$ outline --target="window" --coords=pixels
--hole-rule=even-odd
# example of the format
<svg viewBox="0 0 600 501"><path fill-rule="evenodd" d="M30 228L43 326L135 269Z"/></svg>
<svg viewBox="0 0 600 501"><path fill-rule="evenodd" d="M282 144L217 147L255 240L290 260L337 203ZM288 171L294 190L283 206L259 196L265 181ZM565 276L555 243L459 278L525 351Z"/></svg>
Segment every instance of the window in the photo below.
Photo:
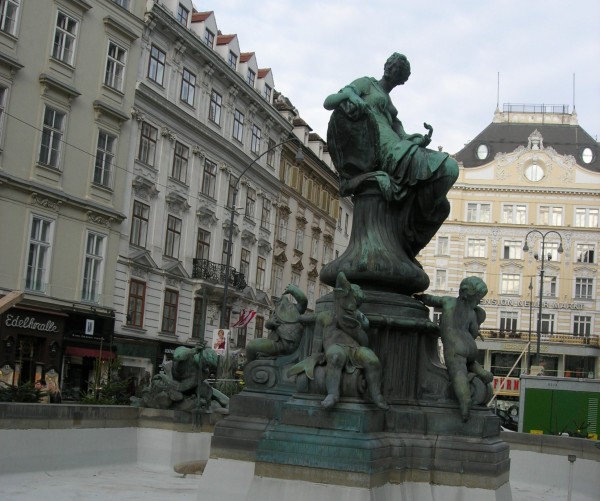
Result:
<svg viewBox="0 0 600 501"><path fill-rule="evenodd" d="M301 276L299 273L293 272L292 275L291 279L291 283L297 287L299 287L300 286Z"/></svg>
<svg viewBox="0 0 600 501"><path fill-rule="evenodd" d="M257 125L253 125L252 127L251 148L251 152L257 154L261 153L260 152L261 132L261 130Z"/></svg>
<svg viewBox="0 0 600 501"><path fill-rule="evenodd" d="M113 0L113 2L122 7L126 9L130 8L129 7L130 0Z"/></svg>
<svg viewBox="0 0 600 501"><path fill-rule="evenodd" d="M209 260L210 256L210 247L211 233L201 228L198 228L198 233L196 251L196 258L199 259Z"/></svg>
<svg viewBox="0 0 600 501"><path fill-rule="evenodd" d="M256 284L257 290L264 290L265 279L266 267L266 260L262 257L259 256L257 260Z"/></svg>
<svg viewBox="0 0 600 501"><path fill-rule="evenodd" d="M288 219L282 216L279 220L277 237L280 242L286 243L287 241L288 223Z"/></svg>
<svg viewBox="0 0 600 501"><path fill-rule="evenodd" d="M447 270L441 269L436 269L435 272L434 286L435 290L446 290L447 284Z"/></svg>
<svg viewBox="0 0 600 501"><path fill-rule="evenodd" d="M195 91L196 76L188 70L185 67L182 72L182 78L180 94L180 100L193 107L194 103Z"/></svg>
<svg viewBox="0 0 600 501"><path fill-rule="evenodd" d="M271 87L265 83L263 93L264 98L268 101L270 101L271 97L272 91Z"/></svg>
<svg viewBox="0 0 600 501"><path fill-rule="evenodd" d="M7 89L4 87L0 87L0 139L2 136L2 131L4 127L5 106L6 100Z"/></svg>
<svg viewBox="0 0 600 501"><path fill-rule="evenodd" d="M179 23L187 27L187 25L189 13L188 9L187 9L180 3L178 6L177 11L176 18Z"/></svg>
<svg viewBox="0 0 600 501"><path fill-rule="evenodd" d="M165 255L177 259L179 256L179 252L181 235L181 231L182 223L181 219L175 217L169 214L167 221L166 237L165 250Z"/></svg>
<svg viewBox="0 0 600 501"><path fill-rule="evenodd" d="M29 250L27 262L26 278L25 289L32 291L45 292L46 286L48 282L49 265L51 254L53 231L54 230L53 221L45 219L39 216L32 216L29 240Z"/></svg>
<svg viewBox="0 0 600 501"><path fill-rule="evenodd" d="M484 203L467 203L467 222L490 222L491 218L491 205Z"/></svg>
<svg viewBox="0 0 600 501"><path fill-rule="evenodd" d="M550 261L560 261L560 254L558 250L560 242L545 242L544 248L545 254L544 258L550 257ZM540 253L541 251L541 243L540 245Z"/></svg>
<svg viewBox="0 0 600 501"><path fill-rule="evenodd" d="M575 293L574 297L577 299L593 299L593 278L575 278Z"/></svg>
<svg viewBox="0 0 600 501"><path fill-rule="evenodd" d="M500 326L499 328L501 332L508 332L515 333L517 329L518 316L518 312L512 311L500 311Z"/></svg>
<svg viewBox="0 0 600 501"><path fill-rule="evenodd" d="M222 254L221 264L226 264L228 255L233 255L233 244L232 242L230 246L228 239L224 239L223 241ZM228 249L230 249L229 253Z"/></svg>
<svg viewBox="0 0 600 501"><path fill-rule="evenodd" d="M309 280L307 284L307 298L308 306L309 308L314 310L315 306L315 295L316 285L315 281Z"/></svg>
<svg viewBox="0 0 600 501"><path fill-rule="evenodd" d="M101 291L103 269L105 236L92 232L88 232L86 242L85 260L84 267L82 290L82 301L98 302Z"/></svg>
<svg viewBox="0 0 600 501"><path fill-rule="evenodd" d="M217 164L207 159L205 161L202 183L202 187L201 190L203 194L214 199L215 195L216 180L217 170Z"/></svg>
<svg viewBox="0 0 600 501"><path fill-rule="evenodd" d="M591 333L591 326L592 320L591 316L585 315L574 315L573 320L573 334L576 336L580 336L589 337Z"/></svg>
<svg viewBox="0 0 600 501"><path fill-rule="evenodd" d="M347 213L346 212L345 217L344 232L347 237L349 230L349 214Z"/></svg>
<svg viewBox="0 0 600 501"><path fill-rule="evenodd" d="M130 238L130 243L140 247L145 247L147 242L147 236L149 220L149 215L150 207L136 200L133 205L131 233Z"/></svg>
<svg viewBox="0 0 600 501"><path fill-rule="evenodd" d="M158 129L143 121L141 129L138 159L142 162L154 167L157 138L158 136Z"/></svg>
<svg viewBox="0 0 600 501"><path fill-rule="evenodd" d="M213 48L214 42L214 37L215 35L210 30L206 29L205 31L204 42L208 47Z"/></svg>
<svg viewBox="0 0 600 501"><path fill-rule="evenodd" d="M543 225L558 226L563 225L563 208L554 206L540 206L539 211L539 224Z"/></svg>
<svg viewBox="0 0 600 501"><path fill-rule="evenodd" d="M486 256L486 239L473 238L469 238L467 241L467 257L479 257L481 258Z"/></svg>
<svg viewBox="0 0 600 501"><path fill-rule="evenodd" d="M74 54L78 23L77 21L64 13L59 11L57 17L54 40L52 51L52 57L70 65L73 65Z"/></svg>
<svg viewBox="0 0 600 501"><path fill-rule="evenodd" d="M16 29L16 24L19 6L19 0L0 0L0 30L11 35L15 35Z"/></svg>
<svg viewBox="0 0 600 501"><path fill-rule="evenodd" d="M254 333L255 338L262 338L264 335L264 317L260 316L256 316L255 323L255 335Z"/></svg>
<svg viewBox="0 0 600 501"><path fill-rule="evenodd" d="M127 325L141 328L143 327L146 284L140 281L132 279L130 283L127 314Z"/></svg>
<svg viewBox="0 0 600 501"><path fill-rule="evenodd" d="M436 255L449 255L449 237L445 236L438 236L437 241Z"/></svg>
<svg viewBox="0 0 600 501"><path fill-rule="evenodd" d="M235 70L237 65L237 56L233 51L229 51L227 62L230 67Z"/></svg>
<svg viewBox="0 0 600 501"><path fill-rule="evenodd" d="M244 119L245 117L243 113L236 109L234 113L233 132L232 131L233 138L240 142L243 142L243 133Z"/></svg>
<svg viewBox="0 0 600 501"><path fill-rule="evenodd" d="M575 227L585 227L598 228L599 214L600 209L596 208L575 208Z"/></svg>
<svg viewBox="0 0 600 501"><path fill-rule="evenodd" d="M576 244L576 258L577 262L584 263L595 263L595 244L584 243L582 244Z"/></svg>
<svg viewBox="0 0 600 501"><path fill-rule="evenodd" d="M283 267L277 264L273 264L273 287L272 294L276 297L280 297L283 291Z"/></svg>
<svg viewBox="0 0 600 501"><path fill-rule="evenodd" d="M109 41L107 58L104 82L104 84L119 91L122 91L125 72L126 56L126 50L120 47L112 41Z"/></svg>
<svg viewBox="0 0 600 501"><path fill-rule="evenodd" d="M541 321L541 332L544 334L553 334L554 332L555 321L555 317L554 313L543 313Z"/></svg>
<svg viewBox="0 0 600 501"><path fill-rule="evenodd" d="M268 148L266 157L266 161L268 166L274 168L275 160L275 150L276 144L274 140L270 138L268 140Z"/></svg>
<svg viewBox="0 0 600 501"><path fill-rule="evenodd" d="M256 74L255 73L252 69L248 69L246 79L248 83L251 87L254 87Z"/></svg>
<svg viewBox="0 0 600 501"><path fill-rule="evenodd" d="M211 93L210 105L209 110L209 120L213 122L218 125L220 125L221 112L222 102L222 96L214 90Z"/></svg>
<svg viewBox="0 0 600 501"><path fill-rule="evenodd" d="M192 338L197 339L203 339L205 327L206 309L207 304L206 300L202 297L197 297L197 295L194 299L194 308L192 324Z"/></svg>
<svg viewBox="0 0 600 501"><path fill-rule="evenodd" d="M297 228L296 230L295 243L295 249L300 250L298 251L303 251L303 247L304 233L302 228Z"/></svg>
<svg viewBox="0 0 600 501"><path fill-rule="evenodd" d="M438 325L440 325L443 313L442 309L438 307L434 307L432 312L432 316L431 318L434 323Z"/></svg>
<svg viewBox="0 0 600 501"><path fill-rule="evenodd" d="M171 177L183 183L186 183L187 175L188 162L189 152L189 148L176 140L175 145L173 163Z"/></svg>
<svg viewBox="0 0 600 501"><path fill-rule="evenodd" d="M261 219L260 224L261 228L268 229L270 224L271 214L271 202L267 199L263 197L262 206Z"/></svg>
<svg viewBox="0 0 600 501"><path fill-rule="evenodd" d="M519 294L520 290L520 278L521 278L519 274L503 273L501 275L501 287L500 294Z"/></svg>
<svg viewBox="0 0 600 501"><path fill-rule="evenodd" d="M96 157L93 181L95 184L110 188L113 162L115 154L116 137L103 131L99 131Z"/></svg>
<svg viewBox="0 0 600 501"><path fill-rule="evenodd" d="M237 179L232 175L229 176L228 189L226 207L231 208L229 209L235 210L234 207L236 200L233 199L237 197Z"/></svg>
<svg viewBox="0 0 600 501"><path fill-rule="evenodd" d="M325 264L329 263L332 259L333 251L332 244L329 242L324 242L323 249L323 264Z"/></svg>
<svg viewBox="0 0 600 501"><path fill-rule="evenodd" d="M514 240L505 240L503 247L503 259L522 259L522 242Z"/></svg>
<svg viewBox="0 0 600 501"><path fill-rule="evenodd" d="M253 218L255 214L256 196L256 191L251 188L247 188L246 199L245 216Z"/></svg>
<svg viewBox="0 0 600 501"><path fill-rule="evenodd" d="M314 236L313 236L311 240L311 250L310 257L315 260L318 259L319 241L318 237Z"/></svg>
<svg viewBox="0 0 600 501"><path fill-rule="evenodd" d="M64 132L65 118L65 114L56 110L46 106L45 110L39 158L39 163L58 169L59 165L61 146Z"/></svg>
<svg viewBox="0 0 600 501"><path fill-rule="evenodd" d="M150 53L149 63L148 68L148 78L153 81L162 86L163 84L165 67L166 55L163 51L156 47L157 46L152 45Z"/></svg>
<svg viewBox="0 0 600 501"><path fill-rule="evenodd" d="M544 297L557 297L557 276L545 275L544 280Z"/></svg>
<svg viewBox="0 0 600 501"><path fill-rule="evenodd" d="M244 248L241 249L240 268L240 273L242 273L245 277L249 277L250 265L251 254L249 250Z"/></svg>
<svg viewBox="0 0 600 501"><path fill-rule="evenodd" d="M176 323L178 304L178 299L179 293L176 291L166 289L164 296L164 302L161 331L165 333L175 334L176 330Z"/></svg>
<svg viewBox="0 0 600 501"><path fill-rule="evenodd" d="M526 219L527 209L525 205L519 205L505 204L502 208L502 223L509 224L526 224Z"/></svg>

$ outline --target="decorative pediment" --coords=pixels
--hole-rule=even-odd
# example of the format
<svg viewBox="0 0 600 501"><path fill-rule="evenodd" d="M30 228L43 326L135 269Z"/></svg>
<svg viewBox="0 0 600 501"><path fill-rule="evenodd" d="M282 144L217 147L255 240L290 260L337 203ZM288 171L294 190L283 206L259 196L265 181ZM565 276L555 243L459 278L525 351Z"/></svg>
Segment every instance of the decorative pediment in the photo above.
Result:
<svg viewBox="0 0 600 501"><path fill-rule="evenodd" d="M323 237L325 241L330 243L333 242L334 238L333 234L329 232L331 230L327 230L323 235Z"/></svg>
<svg viewBox="0 0 600 501"><path fill-rule="evenodd" d="M214 210L207 206L200 206L196 212L197 217L200 224L207 227L213 226L217 223L218 219Z"/></svg>
<svg viewBox="0 0 600 501"><path fill-rule="evenodd" d="M268 254L272 251L272 247L269 241L263 238L259 238L258 244L259 252L264 255Z"/></svg>
<svg viewBox="0 0 600 501"><path fill-rule="evenodd" d="M107 217L90 210L89 209L86 213L89 222L97 225L106 227L110 228L113 218L111 217Z"/></svg>
<svg viewBox="0 0 600 501"><path fill-rule="evenodd" d="M180 261L174 261L168 260L170 261L165 261L163 268L165 272L171 275L185 279L189 278L189 274L188 274ZM166 279L169 281L169 278Z"/></svg>
<svg viewBox="0 0 600 501"><path fill-rule="evenodd" d="M155 198L159 192L154 182L138 174L133 180L132 185L134 192L137 197L145 200L149 200Z"/></svg>
<svg viewBox="0 0 600 501"><path fill-rule="evenodd" d="M175 141L177 137L176 134L166 127L162 127L160 131L162 137L166 137L171 142Z"/></svg>
<svg viewBox="0 0 600 501"><path fill-rule="evenodd" d="M223 222L222 227L224 231L228 232L231 223L229 219L228 219ZM234 222L233 225L232 233L235 237L239 234L239 229L238 225Z"/></svg>
<svg viewBox="0 0 600 501"><path fill-rule="evenodd" d="M157 269L158 267L155 261L153 260L149 251L145 249L137 249L131 251L129 255L130 265L132 269L136 267L132 265L136 265L140 267L147 268Z"/></svg>
<svg viewBox="0 0 600 501"><path fill-rule="evenodd" d="M298 213L296 216L296 218L298 226L303 228L308 222L308 221L304 215L303 213Z"/></svg>
<svg viewBox="0 0 600 501"><path fill-rule="evenodd" d="M130 120L130 117L122 111L117 108L110 105L100 100L95 100L93 103L93 107L95 111L97 120L98 119L104 116L118 123L119 127L123 122Z"/></svg>
<svg viewBox="0 0 600 501"><path fill-rule="evenodd" d="M320 227L317 223L313 223L313 224L311 227L314 236L315 235L319 236L322 232L322 230Z"/></svg>
<svg viewBox="0 0 600 501"><path fill-rule="evenodd" d="M46 73L42 73L39 77L39 81L43 88L42 93L43 95L47 95L50 90L60 93L68 98L69 102L73 99L78 97L82 94L76 88L63 82L56 78Z"/></svg>
<svg viewBox="0 0 600 501"><path fill-rule="evenodd" d="M189 210L191 206L187 201L186 197L185 197L178 193L171 191L166 197L166 202L168 207L170 211L176 214L180 214Z"/></svg>
<svg viewBox="0 0 600 501"><path fill-rule="evenodd" d="M287 255L286 257L285 249L280 248L275 251L274 256L274 261L278 263L283 264L287 262L288 260Z"/></svg>
<svg viewBox="0 0 600 501"><path fill-rule="evenodd" d="M59 212L59 210L62 204L62 201L51 198L46 197L34 192L31 196L31 203L47 209L51 210L55 212Z"/></svg>
<svg viewBox="0 0 600 501"><path fill-rule="evenodd" d="M312 279L314 279L318 278L319 274L319 273L316 266L314 266L309 270L308 275L308 277Z"/></svg>
<svg viewBox="0 0 600 501"><path fill-rule="evenodd" d="M544 148L543 142L543 138L540 132L536 129L528 138L528 144L527 148L531 150L543 150Z"/></svg>
<svg viewBox="0 0 600 501"><path fill-rule="evenodd" d="M287 219L291 213L291 209L290 208L286 203L282 202L278 203L278 209L280 216L281 217Z"/></svg>
<svg viewBox="0 0 600 501"><path fill-rule="evenodd" d="M242 232L241 237L242 242L248 246L250 246L254 245L257 241L256 235L248 229L244 229Z"/></svg>
<svg viewBox="0 0 600 501"><path fill-rule="evenodd" d="M293 261L291 266L294 271L299 272L303 271L304 270L304 266L303 266L301 257L297 256L294 256L294 261Z"/></svg>

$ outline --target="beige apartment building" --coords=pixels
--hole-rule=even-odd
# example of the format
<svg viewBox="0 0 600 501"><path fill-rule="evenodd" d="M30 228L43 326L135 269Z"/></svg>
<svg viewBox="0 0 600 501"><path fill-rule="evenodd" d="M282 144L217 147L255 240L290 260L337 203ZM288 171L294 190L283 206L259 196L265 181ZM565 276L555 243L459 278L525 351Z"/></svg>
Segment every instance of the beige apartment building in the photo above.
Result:
<svg viewBox="0 0 600 501"><path fill-rule="evenodd" d="M7 0L0 3L0 206L0 294L24 290L24 299L2 314L0 325L0 364L3 380L7 382L28 382L50 375L62 382L64 391L85 392L95 358L111 358L114 321L114 271L117 263L121 225L127 217L124 186L131 133L136 129L129 112L133 104L143 22L143 2L134 2L125 10L122 2L107 0L61 0L49 1Z"/></svg>
<svg viewBox="0 0 600 501"><path fill-rule="evenodd" d="M431 243L418 257L431 279L430 292L439 295L457 295L460 282L466 276L477 275L487 283L489 292L481 304L488 315L482 327L484 341L478 340L482 363L497 376L506 376L515 364L511 376L516 377L528 369L527 344L530 340L531 365L543 365L545 374L572 377L600 377L600 277L598 265L598 248L600 244L600 150L597 142L578 123L576 113L568 111L568 106L528 105L505 105L502 111L496 110L492 122L455 156L460 166L460 177L450 192L451 214ZM543 269L543 291L539 341L541 364L536 363L542 265ZM509 380L503 394L518 395L518 380Z"/></svg>

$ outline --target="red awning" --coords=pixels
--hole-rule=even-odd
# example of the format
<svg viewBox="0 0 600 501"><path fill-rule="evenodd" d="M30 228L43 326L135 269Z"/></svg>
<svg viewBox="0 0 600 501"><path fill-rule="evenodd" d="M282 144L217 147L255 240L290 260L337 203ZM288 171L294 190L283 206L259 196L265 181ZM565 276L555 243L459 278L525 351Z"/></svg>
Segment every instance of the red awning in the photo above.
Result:
<svg viewBox="0 0 600 501"><path fill-rule="evenodd" d="M80 347L68 346L65 351L65 355L73 356L84 357L100 358L100 350L92 348L86 348ZM117 356L112 352L107 350L103 350L101 356L102 359L113 359Z"/></svg>

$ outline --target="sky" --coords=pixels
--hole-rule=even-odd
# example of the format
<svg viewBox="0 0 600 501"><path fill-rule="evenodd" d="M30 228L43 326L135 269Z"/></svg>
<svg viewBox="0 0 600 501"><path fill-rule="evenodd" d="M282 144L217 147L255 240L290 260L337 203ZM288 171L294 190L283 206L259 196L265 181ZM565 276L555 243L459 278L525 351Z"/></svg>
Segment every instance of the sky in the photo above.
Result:
<svg viewBox="0 0 600 501"><path fill-rule="evenodd" d="M440 146L454 154L492 122L497 103L553 104L575 106L580 125L595 139L600 138L600 0L432 0L421 2L397 0L193 0L197 11L214 11L218 28L224 34L237 34L241 52L255 52L259 68L272 68L276 90L288 97L311 128L325 140L330 113L321 106L325 98L360 76L381 77L385 60L394 52L405 53L411 64L412 74L407 83L394 89L390 96L408 133L424 133L423 121L434 127L431 148Z"/></svg>

